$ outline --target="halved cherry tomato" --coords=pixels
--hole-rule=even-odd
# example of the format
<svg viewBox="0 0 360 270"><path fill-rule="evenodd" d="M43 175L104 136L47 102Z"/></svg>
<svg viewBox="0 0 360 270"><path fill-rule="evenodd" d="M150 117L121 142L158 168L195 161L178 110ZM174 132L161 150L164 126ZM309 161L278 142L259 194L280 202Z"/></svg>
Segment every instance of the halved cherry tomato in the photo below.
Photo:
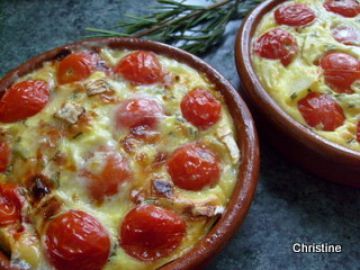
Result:
<svg viewBox="0 0 360 270"><path fill-rule="evenodd" d="M47 253L51 264L58 270L68 270L72 269L85 270L102 270L108 259L110 251L110 239L106 230L96 218L82 211L76 210L71 210L61 215L50 221L47 227L45 241Z"/></svg>
<svg viewBox="0 0 360 270"><path fill-rule="evenodd" d="M350 88L355 81L360 80L360 61L354 57L350 55L345 53L336 52L332 52L325 55L320 61L320 65L324 71L325 80L326 84L330 86L333 90L339 93L351 93L354 91Z"/></svg>
<svg viewBox="0 0 360 270"><path fill-rule="evenodd" d="M21 221L21 210L23 201L18 189L19 187L16 185L7 183L5 184L0 184L0 227L16 223Z"/></svg>
<svg viewBox="0 0 360 270"><path fill-rule="evenodd" d="M345 17L354 17L360 14L360 3L356 0L327 0L324 4L325 9L326 9L331 12L336 13Z"/></svg>
<svg viewBox="0 0 360 270"><path fill-rule="evenodd" d="M122 59L120 61L114 69L114 72L123 76L127 80L133 83L138 84L151 84L161 82L164 76L161 65L157 57L154 53L145 51L136 51L126 56Z"/></svg>
<svg viewBox="0 0 360 270"><path fill-rule="evenodd" d="M0 122L10 123L25 119L34 115L41 111L45 107L48 102L49 96L50 95L49 90L48 84L44 81L40 80L28 80L17 83L13 85L8 89L2 97L0 101Z"/></svg>
<svg viewBox="0 0 360 270"><path fill-rule="evenodd" d="M190 144L187 144L174 151L167 163L169 173L175 185L183 189L197 191L202 189L207 186L212 186L217 183L220 177L220 167L219 162L215 154L204 146L194 143Z"/></svg>
<svg viewBox="0 0 360 270"><path fill-rule="evenodd" d="M70 83L83 80L90 76L92 71L95 69L96 63L95 57L88 53L79 52L81 53L73 53L65 57L59 64L57 74L57 79L59 84L63 84Z"/></svg>
<svg viewBox="0 0 360 270"><path fill-rule="evenodd" d="M307 124L318 129L326 131L333 131L342 125L345 119L345 116L342 107L333 99L329 95L312 92L298 102L298 108Z"/></svg>
<svg viewBox="0 0 360 270"><path fill-rule="evenodd" d="M164 111L162 106L155 99L145 98L132 98L134 99L129 99L122 102L117 109L115 114L116 124L117 128L134 128L142 126L153 128L157 125L159 119L164 115Z"/></svg>
<svg viewBox="0 0 360 270"><path fill-rule="evenodd" d="M10 162L11 154L11 150L8 144L4 141L0 141L0 173L5 172Z"/></svg>
<svg viewBox="0 0 360 270"><path fill-rule="evenodd" d="M176 213L153 205L143 205L135 208L127 214L120 228L120 245L129 255L143 261L153 261L169 255L172 252L179 246L186 232L186 224Z"/></svg>
<svg viewBox="0 0 360 270"><path fill-rule="evenodd" d="M332 34L333 36L337 41L346 45L360 45L360 30L353 27L347 26L340 26L338 27L337 27L332 30Z"/></svg>
<svg viewBox="0 0 360 270"><path fill-rule="evenodd" d="M294 59L297 53L298 49L297 43L295 38L291 34L285 30L278 28L276 28L264 34L258 39L254 45L254 49L256 53L260 56L265 58L274 60L279 59L284 66L288 66Z"/></svg>
<svg viewBox="0 0 360 270"><path fill-rule="evenodd" d="M185 119L191 123L195 126L202 129L206 129L210 127L215 124L219 120L221 112L221 103L217 100L214 97L209 91L202 89L194 89L187 94L183 99L180 105L182 113Z"/></svg>
<svg viewBox="0 0 360 270"><path fill-rule="evenodd" d="M98 202L102 202L106 196L110 196L115 195L118 191L120 185L126 181L130 180L131 176L130 168L126 159L119 153L111 151L98 151L87 162L88 166L95 167L95 168L88 169L84 172L84 176L88 179L88 186L91 197Z"/></svg>
<svg viewBox="0 0 360 270"><path fill-rule="evenodd" d="M360 120L357 125L357 140L360 144Z"/></svg>
<svg viewBox="0 0 360 270"><path fill-rule="evenodd" d="M294 3L296 4L283 5L278 8L275 12L275 19L278 24L282 24L292 26L302 26L307 25L314 21L316 17L316 16L313 10L306 5L302 4Z"/></svg>

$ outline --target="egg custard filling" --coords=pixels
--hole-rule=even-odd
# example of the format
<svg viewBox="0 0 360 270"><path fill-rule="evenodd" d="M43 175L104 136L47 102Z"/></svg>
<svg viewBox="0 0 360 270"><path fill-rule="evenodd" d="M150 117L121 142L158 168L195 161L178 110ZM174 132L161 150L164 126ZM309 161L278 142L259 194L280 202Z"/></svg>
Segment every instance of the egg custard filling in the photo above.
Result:
<svg viewBox="0 0 360 270"><path fill-rule="evenodd" d="M147 51L134 51L103 48L95 52L86 49L72 52L53 61L45 62L42 67L20 78L5 91L0 100L0 252L7 256L10 264L18 269L48 270L157 269L183 255L207 234L226 207L236 183L240 159L240 152L236 142L234 124L221 94L205 75L178 61Z"/></svg>
<svg viewBox="0 0 360 270"><path fill-rule="evenodd" d="M252 43L252 63L261 83L274 100L294 119L310 128L314 132L330 141L356 151L360 151L360 2L356 0L339 1L335 0L297 0L295 1L287 1L277 6L263 17L256 29Z"/></svg>

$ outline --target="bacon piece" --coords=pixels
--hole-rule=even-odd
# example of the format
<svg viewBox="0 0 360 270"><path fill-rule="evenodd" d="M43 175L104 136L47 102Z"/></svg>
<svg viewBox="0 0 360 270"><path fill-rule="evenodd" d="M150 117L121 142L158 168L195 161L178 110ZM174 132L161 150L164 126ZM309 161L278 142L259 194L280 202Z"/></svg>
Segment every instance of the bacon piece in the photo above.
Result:
<svg viewBox="0 0 360 270"><path fill-rule="evenodd" d="M68 123L71 124L76 124L80 118L85 112L85 108L75 103L71 102L68 102L63 105L63 107L57 112L56 112L54 116L59 119L63 120Z"/></svg>
<svg viewBox="0 0 360 270"><path fill-rule="evenodd" d="M162 166L164 163L165 165L166 159L167 161L168 154L164 152L158 152L156 156L155 157L153 164L154 169L155 168L158 168Z"/></svg>
<svg viewBox="0 0 360 270"><path fill-rule="evenodd" d="M28 185L30 192L30 194L32 198L34 203L41 201L46 195L50 194L54 186L54 183L47 177L41 174L33 176L28 180L27 186Z"/></svg>
<svg viewBox="0 0 360 270"><path fill-rule="evenodd" d="M61 209L63 204L62 200L58 197L54 195L53 195L41 201L38 207L36 208L35 213L35 214L40 216L42 217L44 221L46 221L60 212Z"/></svg>
<svg viewBox="0 0 360 270"><path fill-rule="evenodd" d="M212 217L220 215L224 212L224 207L211 205L193 205L191 209L191 215L196 217L201 216Z"/></svg>
<svg viewBox="0 0 360 270"><path fill-rule="evenodd" d="M152 193L156 195L161 197L172 198L174 195L174 186L171 182L160 179L153 179L151 183L152 191Z"/></svg>
<svg viewBox="0 0 360 270"><path fill-rule="evenodd" d="M206 199L198 200L194 200L181 198L177 198L173 199L172 203L175 207L179 209L183 212L195 218L198 217L207 217L209 218L214 217L220 215L224 212L224 207L220 205L220 202L219 202L217 197L213 196L210 196Z"/></svg>
<svg viewBox="0 0 360 270"><path fill-rule="evenodd" d="M223 125L221 125L217 130L216 136L218 137L218 138L227 148L234 163L236 163L240 160L241 156L239 149L235 140L234 139L232 130L230 128L226 127Z"/></svg>
<svg viewBox="0 0 360 270"><path fill-rule="evenodd" d="M92 96L104 93L110 91L110 86L107 81L103 80L104 79L100 79L98 80L93 80L86 83L85 84L84 86L87 92L88 97L89 96Z"/></svg>

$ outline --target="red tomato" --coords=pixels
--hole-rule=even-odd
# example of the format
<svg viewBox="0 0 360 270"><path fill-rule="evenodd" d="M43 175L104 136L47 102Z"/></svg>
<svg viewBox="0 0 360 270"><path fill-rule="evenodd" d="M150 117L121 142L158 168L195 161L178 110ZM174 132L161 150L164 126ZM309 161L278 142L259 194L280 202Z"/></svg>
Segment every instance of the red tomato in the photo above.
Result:
<svg viewBox="0 0 360 270"><path fill-rule="evenodd" d="M142 126L153 128L157 125L158 121L164 114L163 107L156 100L148 98L135 98L123 101L117 109L115 118L117 128L134 128Z"/></svg>
<svg viewBox="0 0 360 270"><path fill-rule="evenodd" d="M131 174L128 164L127 160L122 157L121 154L114 152L99 151L92 156L89 160L88 164L92 164L94 163L101 167L100 171L95 173L88 170L84 173L89 182L88 184L89 191L92 198L99 202L102 202L106 196L110 196L115 195L118 191L120 185L126 181L130 180Z"/></svg>
<svg viewBox="0 0 360 270"><path fill-rule="evenodd" d="M359 120L357 127L357 136L356 134L357 138L357 140L360 144L360 122Z"/></svg>
<svg viewBox="0 0 360 270"><path fill-rule="evenodd" d="M57 270L68 270L72 269L85 270L102 270L108 259L110 251L110 239L107 232L97 219L90 215L82 211L76 210L71 210L61 215L50 221L46 230L46 236L45 241L47 253L50 261Z"/></svg>
<svg viewBox="0 0 360 270"><path fill-rule="evenodd" d="M138 84L151 84L161 82L164 76L161 65L157 57L154 53L145 51L136 51L124 57L117 65L114 69L114 72L123 76L127 80L133 83Z"/></svg>
<svg viewBox="0 0 360 270"><path fill-rule="evenodd" d="M12 184L6 183L8 184L0 184L0 227L16 223L21 221L21 210L23 201L20 195L18 190L18 186Z"/></svg>
<svg viewBox="0 0 360 270"><path fill-rule="evenodd" d="M339 93L352 93L353 91L351 88L351 86L355 81L360 80L360 61L354 57L348 54L336 52L332 52L325 55L320 61L320 65L324 71L325 81L333 90Z"/></svg>
<svg viewBox="0 0 360 270"><path fill-rule="evenodd" d="M328 11L336 13L345 17L354 17L360 14L360 5L358 1L356 0L327 0L324 4L325 9L329 10Z"/></svg>
<svg viewBox="0 0 360 270"><path fill-rule="evenodd" d="M292 26L302 26L307 25L314 21L316 17L314 11L307 6L303 4L299 4L295 3L296 4L283 5L278 8L275 12L275 18L277 23Z"/></svg>
<svg viewBox="0 0 360 270"><path fill-rule="evenodd" d="M274 60L279 59L284 66L288 66L294 59L297 53L298 49L297 43L295 38L288 32L279 28L271 30L260 37L256 42L254 46L255 52L260 56L265 58Z"/></svg>
<svg viewBox="0 0 360 270"><path fill-rule="evenodd" d="M11 156L11 150L7 143L4 141L0 141L0 173L5 172L10 162Z"/></svg>
<svg viewBox="0 0 360 270"><path fill-rule="evenodd" d="M353 27L345 26L339 26L332 30L332 34L333 36L337 41L346 45L360 45L360 31L357 29Z"/></svg>
<svg viewBox="0 0 360 270"><path fill-rule="evenodd" d="M311 127L315 127L321 130L328 131L333 131L342 125L345 119L344 113L342 107L333 99L329 95L312 92L298 102L298 108L307 124L311 126Z"/></svg>
<svg viewBox="0 0 360 270"><path fill-rule="evenodd" d="M197 191L202 189L207 186L211 186L217 183L220 177L220 168L218 160L214 153L205 147L195 143L187 144L179 148L172 154L167 163L169 173L175 185L183 189Z"/></svg>
<svg viewBox="0 0 360 270"><path fill-rule="evenodd" d="M94 69L96 65L96 61L93 56L87 53L72 53L64 58L59 64L58 68L57 79L59 84L63 84L70 83L83 80L89 77Z"/></svg>
<svg viewBox="0 0 360 270"><path fill-rule="evenodd" d="M28 80L26 81L20 82L13 85L8 89L2 97L0 101L0 122L10 123L25 119L34 115L41 111L45 107L48 102L49 96L50 95L49 90L48 84L44 81L38 80Z"/></svg>
<svg viewBox="0 0 360 270"><path fill-rule="evenodd" d="M135 208L127 214L120 228L120 236L121 234L120 244L129 255L143 261L153 261L163 257L167 256L179 246L186 232L186 224L178 215L171 211L152 205L143 205Z"/></svg>
<svg viewBox="0 0 360 270"><path fill-rule="evenodd" d="M221 103L217 100L214 97L209 91L202 89L194 89L187 94L183 99L181 103L181 110L184 118L195 126L202 129L206 129L210 127L215 124L219 120L221 112Z"/></svg>

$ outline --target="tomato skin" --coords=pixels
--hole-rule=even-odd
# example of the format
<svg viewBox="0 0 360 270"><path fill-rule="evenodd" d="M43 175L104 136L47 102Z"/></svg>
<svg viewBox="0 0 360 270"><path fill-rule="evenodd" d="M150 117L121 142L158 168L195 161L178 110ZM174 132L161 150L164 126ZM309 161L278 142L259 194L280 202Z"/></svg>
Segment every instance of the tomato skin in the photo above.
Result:
<svg viewBox="0 0 360 270"><path fill-rule="evenodd" d="M150 84L157 83L162 81L164 76L161 65L157 57L153 52L141 51L136 51L126 56L122 59L120 61L114 69L114 72L122 76L127 80L135 84Z"/></svg>
<svg viewBox="0 0 360 270"><path fill-rule="evenodd" d="M201 129L206 129L210 127L216 123L220 119L221 111L221 104L209 91L202 89L194 89L187 94L182 100L180 105L182 113L185 119L195 126Z"/></svg>
<svg viewBox="0 0 360 270"><path fill-rule="evenodd" d="M89 171L85 171L84 175L87 179L88 183L88 187L91 197L96 201L102 203L105 197L115 195L119 190L120 185L125 182L131 180L131 172L127 160L118 153L110 151L104 151L100 152L92 158L103 159L99 162L102 162L103 167L99 173L94 173Z"/></svg>
<svg viewBox="0 0 360 270"><path fill-rule="evenodd" d="M325 80L326 84L330 86L333 90L339 93L353 93L351 86L355 81L360 80L360 61L354 57L350 55L345 53L336 52L332 52L325 55L320 61L320 65L324 71Z"/></svg>
<svg viewBox="0 0 360 270"><path fill-rule="evenodd" d="M325 131L333 131L342 125L345 119L345 116L342 107L333 99L329 95L312 92L298 102L298 108L308 125L312 127L318 128Z"/></svg>
<svg viewBox="0 0 360 270"><path fill-rule="evenodd" d="M89 54L90 53L86 53L80 52L82 53L74 53L70 54L63 59L59 64L57 72L57 79L59 84L65 84L80 81L85 79L90 76L96 65L95 57Z"/></svg>
<svg viewBox="0 0 360 270"><path fill-rule="evenodd" d="M336 13L342 16L347 17L354 17L360 14L360 5L358 1L356 0L340 0L342 1L336 0L326 0L324 4L325 9L331 12Z"/></svg>
<svg viewBox="0 0 360 270"><path fill-rule="evenodd" d="M106 263L110 252L110 239L108 234L104 227L99 222L96 218L82 211L76 210L71 210L50 221L46 229L45 242L48 257L52 265L58 270L80 269L83 270L101 270Z"/></svg>
<svg viewBox="0 0 360 270"><path fill-rule="evenodd" d="M11 158L11 150L8 144L4 141L0 141L0 173L1 173L5 172L10 162Z"/></svg>
<svg viewBox="0 0 360 270"><path fill-rule="evenodd" d="M295 38L288 32L280 28L276 28L264 34L258 38L254 45L254 51L260 56L264 58L275 60L280 60L284 66L288 66L294 59L297 53L298 49L297 43Z"/></svg>
<svg viewBox="0 0 360 270"><path fill-rule="evenodd" d="M143 261L153 261L169 255L172 252L179 246L186 232L186 224L178 215L171 211L152 205L143 205L135 208L127 214L120 228L120 244L129 255Z"/></svg>
<svg viewBox="0 0 360 270"><path fill-rule="evenodd" d="M332 34L333 36L337 41L346 45L360 45L360 31L357 29L353 27L345 26L341 26L337 27L332 30Z"/></svg>
<svg viewBox="0 0 360 270"><path fill-rule="evenodd" d="M23 198L21 196L19 192L19 187L16 185L7 183L5 184L0 184L0 227L5 226L16 223L21 221L21 210L23 202Z"/></svg>
<svg viewBox="0 0 360 270"><path fill-rule="evenodd" d="M170 175L174 184L180 188L188 190L197 191L201 190L207 186L212 186L216 184L220 177L220 166L215 154L204 146L195 143L191 143L182 146L173 152L167 163L168 172Z"/></svg>
<svg viewBox="0 0 360 270"><path fill-rule="evenodd" d="M134 128L142 126L150 127L151 128L155 128L158 122L159 118L163 117L164 113L163 107L155 99L145 98L134 98L132 99L124 100L117 109L115 113L115 119L117 128Z"/></svg>
<svg viewBox="0 0 360 270"><path fill-rule="evenodd" d="M359 143L360 143L360 121L358 121L357 127L357 131L356 138Z"/></svg>
<svg viewBox="0 0 360 270"><path fill-rule="evenodd" d="M45 81L39 80L28 80L17 83L13 85L5 92L0 101L0 122L9 123L18 121L23 120L36 114L44 108L48 102L50 93L48 85Z"/></svg>
<svg viewBox="0 0 360 270"><path fill-rule="evenodd" d="M309 24L313 22L316 18L314 11L307 6L303 4L299 4L295 3L296 4L282 5L274 12L276 23L291 26L304 26Z"/></svg>

